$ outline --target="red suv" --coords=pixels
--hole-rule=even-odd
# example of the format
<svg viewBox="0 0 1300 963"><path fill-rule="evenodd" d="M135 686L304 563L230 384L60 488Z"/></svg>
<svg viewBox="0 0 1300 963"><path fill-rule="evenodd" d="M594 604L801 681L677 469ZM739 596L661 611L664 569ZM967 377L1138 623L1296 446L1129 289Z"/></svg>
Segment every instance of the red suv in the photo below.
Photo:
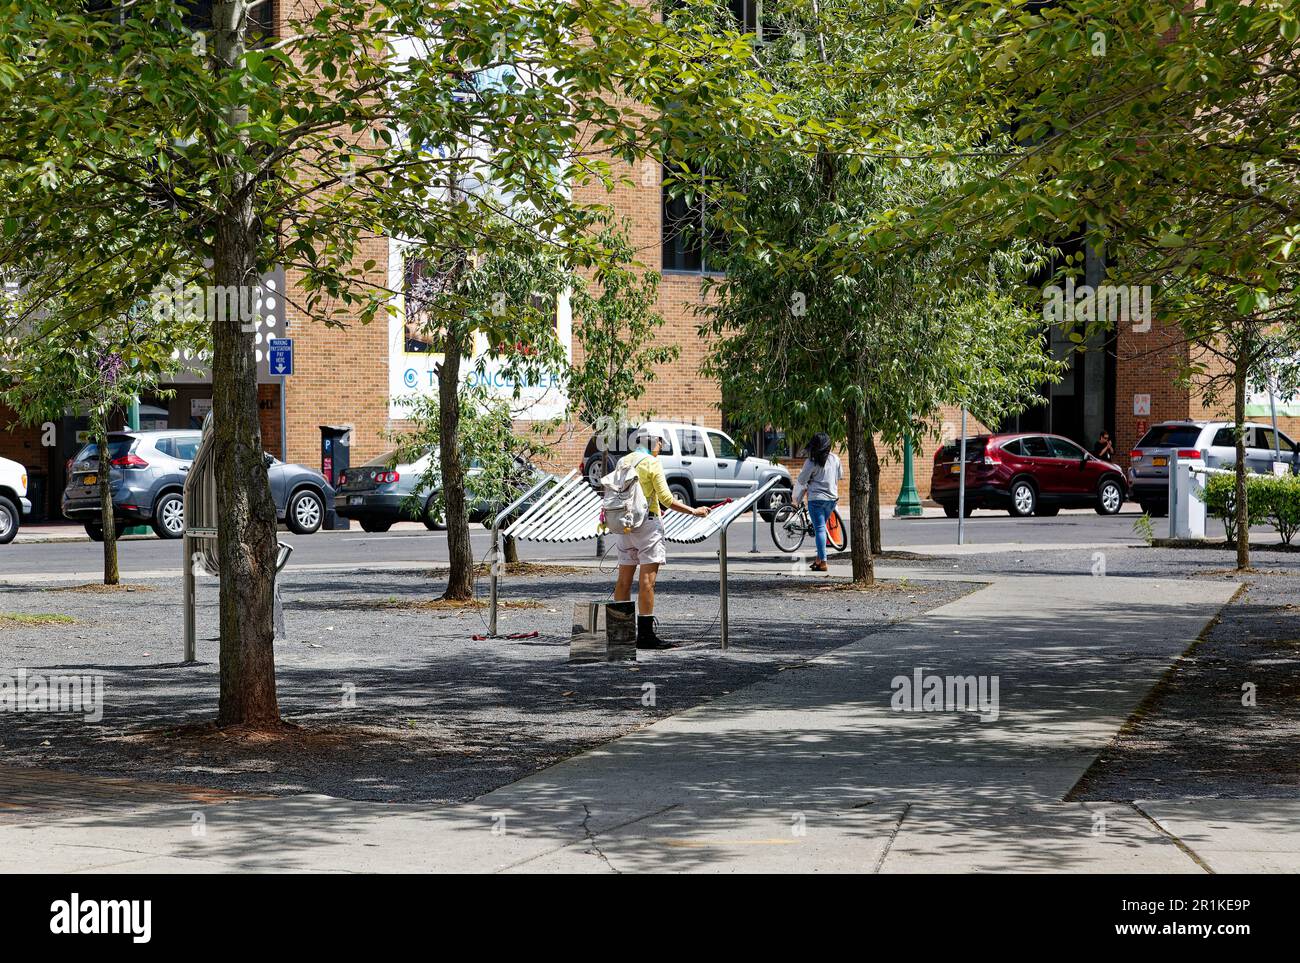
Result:
<svg viewBox="0 0 1300 963"><path fill-rule="evenodd" d="M1116 515L1128 495L1123 471L1118 465L1099 459L1064 437L1047 434L1020 433L973 436L967 439L965 508L968 514L976 508L1006 508L1012 516L1055 516L1061 507L1093 506L1100 515ZM935 454L930 496L942 506L949 517L958 516L959 441L940 447Z"/></svg>

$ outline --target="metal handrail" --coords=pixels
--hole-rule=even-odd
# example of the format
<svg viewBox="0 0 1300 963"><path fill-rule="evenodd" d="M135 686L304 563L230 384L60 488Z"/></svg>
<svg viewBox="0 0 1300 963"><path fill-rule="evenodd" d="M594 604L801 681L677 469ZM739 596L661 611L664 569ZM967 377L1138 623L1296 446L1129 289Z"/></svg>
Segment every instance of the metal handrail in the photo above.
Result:
<svg viewBox="0 0 1300 963"><path fill-rule="evenodd" d="M489 634L494 636L497 631L499 554L500 550L499 538L500 526L509 515L540 490L556 481L555 477L548 475L500 512L495 518L491 530L490 598L490 611ZM534 509L535 505L525 512L525 516Z"/></svg>

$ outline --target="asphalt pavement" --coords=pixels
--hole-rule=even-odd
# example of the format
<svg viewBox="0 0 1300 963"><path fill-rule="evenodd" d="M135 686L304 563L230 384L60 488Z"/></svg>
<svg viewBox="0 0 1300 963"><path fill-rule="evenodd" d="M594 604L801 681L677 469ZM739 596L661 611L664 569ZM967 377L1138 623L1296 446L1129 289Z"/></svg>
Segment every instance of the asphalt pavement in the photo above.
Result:
<svg viewBox="0 0 1300 963"><path fill-rule="evenodd" d="M342 571L446 563L448 556L445 532L428 532L421 524L403 524L386 533L366 533L357 528L301 536L282 531L279 538L295 547L290 565L302 569ZM1105 518L1087 510L1063 512L1054 518L1015 519L1003 512L978 512L965 521L966 546L1053 546L1077 544L1134 544L1140 541L1133 528L1136 511ZM14 543L0 547L0 581L48 576L95 578L102 554L99 544L78 540L79 526L27 528ZM956 545L957 520L931 516L908 519L884 518L882 536L886 550L919 551ZM182 544L148 535L124 538L119 544L119 566L123 577L180 573ZM760 555L778 554L767 525L744 516L733 524L728 537L730 557L740 557L756 546ZM520 557L527 560L594 559L594 541L569 544L522 544ZM482 559L490 548L490 532L480 525L472 525L471 538L476 557ZM690 550L716 552L718 540L714 537ZM800 551L811 555L813 547L809 537ZM615 540L607 538L607 550L612 553ZM1158 535L1163 521L1156 520Z"/></svg>

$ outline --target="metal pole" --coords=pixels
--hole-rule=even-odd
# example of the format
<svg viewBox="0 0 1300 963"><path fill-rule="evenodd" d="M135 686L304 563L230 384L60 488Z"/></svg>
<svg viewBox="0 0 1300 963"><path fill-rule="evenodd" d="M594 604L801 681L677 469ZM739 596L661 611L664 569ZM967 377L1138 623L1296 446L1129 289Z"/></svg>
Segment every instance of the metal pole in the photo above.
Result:
<svg viewBox="0 0 1300 963"><path fill-rule="evenodd" d="M491 530L492 547L491 554L489 636L495 636L497 629L498 601L498 582L500 542L499 534L501 525L510 514L540 490L552 484L556 479L548 475L505 508L495 517ZM568 481L576 473L570 472L560 483ZM516 522L522 519L528 512L524 512ZM536 508L540 501L531 508Z"/></svg>
<svg viewBox="0 0 1300 963"><path fill-rule="evenodd" d="M755 554L759 552L757 541L757 521L759 513L757 501L751 508L751 544L750 553Z"/></svg>
<svg viewBox="0 0 1300 963"><path fill-rule="evenodd" d="M1178 539L1177 517L1178 511L1178 474L1180 470L1180 462L1176 448L1170 452L1168 470L1168 496L1169 539Z"/></svg>
<svg viewBox="0 0 1300 963"><path fill-rule="evenodd" d="M727 534L724 527L719 533L720 543L719 554L721 649L725 652L728 646L729 629L728 620L727 550Z"/></svg>
<svg viewBox="0 0 1300 963"><path fill-rule="evenodd" d="M183 630L184 652L184 662L196 662L195 589L193 566L194 541L187 534L183 538L183 594L184 626Z"/></svg>
<svg viewBox="0 0 1300 963"><path fill-rule="evenodd" d="M957 540L958 545L964 545L964 532L966 480L967 414L965 406L963 406L961 413L961 431L959 461L958 529Z"/></svg>
<svg viewBox="0 0 1300 963"><path fill-rule="evenodd" d="M1275 461L1281 462L1280 447L1280 438L1278 432L1277 417L1275 395L1272 376L1268 380L1271 420L1275 446Z"/></svg>
<svg viewBox="0 0 1300 963"><path fill-rule="evenodd" d="M490 556L491 560L490 569L490 602L489 635L494 637L497 633L498 599L498 568L499 534L495 525L492 530L492 546Z"/></svg>
<svg viewBox="0 0 1300 963"><path fill-rule="evenodd" d="M281 452L280 457L282 461L288 462L286 397L287 387L287 376L281 376L280 383L280 446Z"/></svg>

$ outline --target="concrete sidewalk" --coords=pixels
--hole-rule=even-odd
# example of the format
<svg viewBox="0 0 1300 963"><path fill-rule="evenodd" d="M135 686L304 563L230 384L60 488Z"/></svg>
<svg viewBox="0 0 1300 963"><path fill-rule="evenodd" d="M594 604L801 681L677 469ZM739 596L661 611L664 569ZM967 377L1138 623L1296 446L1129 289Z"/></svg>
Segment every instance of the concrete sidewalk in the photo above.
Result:
<svg viewBox="0 0 1300 963"><path fill-rule="evenodd" d="M1235 584L1089 577L1004 577L960 600L521 780L465 805L434 810L305 796L203 805L173 797L116 811L72 814L14 809L0 817L0 870L221 871L225 870L426 871L851 871L856 872L1293 870L1300 869L1300 800L1061 803L1149 689L1235 591ZM891 710L891 679L921 673L998 678L997 719L968 711L904 712Z"/></svg>

